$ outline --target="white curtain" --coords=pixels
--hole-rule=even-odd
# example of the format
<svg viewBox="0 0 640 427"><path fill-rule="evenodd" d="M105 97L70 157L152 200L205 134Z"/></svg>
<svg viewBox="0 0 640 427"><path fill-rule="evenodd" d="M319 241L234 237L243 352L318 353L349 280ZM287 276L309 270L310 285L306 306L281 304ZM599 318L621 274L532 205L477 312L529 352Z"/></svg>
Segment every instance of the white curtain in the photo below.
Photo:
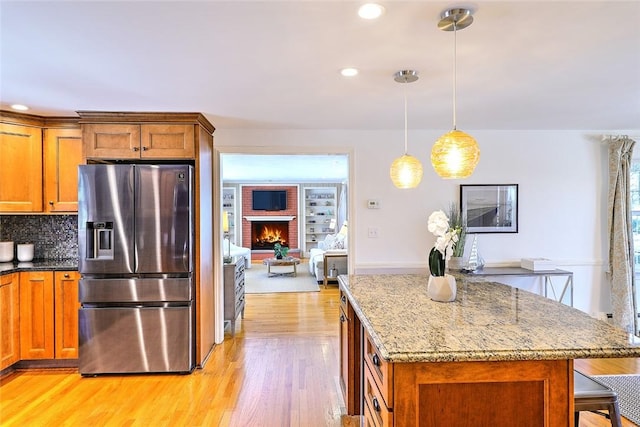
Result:
<svg viewBox="0 0 640 427"><path fill-rule="evenodd" d="M609 253L609 271L611 282L611 299L614 324L630 333L638 333L638 323L635 296L634 263L634 253L631 214L630 183L630 173L632 153L635 141L625 136L618 136L609 138L609 186L608 209Z"/></svg>

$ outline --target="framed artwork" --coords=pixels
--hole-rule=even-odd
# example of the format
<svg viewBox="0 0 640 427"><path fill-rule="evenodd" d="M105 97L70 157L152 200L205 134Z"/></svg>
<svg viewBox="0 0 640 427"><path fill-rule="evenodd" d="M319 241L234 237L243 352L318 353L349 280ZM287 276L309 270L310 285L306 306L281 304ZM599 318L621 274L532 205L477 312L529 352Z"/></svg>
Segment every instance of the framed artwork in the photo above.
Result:
<svg viewBox="0 0 640 427"><path fill-rule="evenodd" d="M518 233L518 184L490 185L478 184L476 185L460 185L460 201L461 215L467 226L467 233Z"/></svg>

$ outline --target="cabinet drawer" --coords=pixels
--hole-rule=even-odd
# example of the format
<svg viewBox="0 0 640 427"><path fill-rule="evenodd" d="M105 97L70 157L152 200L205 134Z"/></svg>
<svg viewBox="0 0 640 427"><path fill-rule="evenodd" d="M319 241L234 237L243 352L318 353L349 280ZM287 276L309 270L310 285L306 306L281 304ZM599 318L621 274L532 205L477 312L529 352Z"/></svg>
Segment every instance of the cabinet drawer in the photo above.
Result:
<svg viewBox="0 0 640 427"><path fill-rule="evenodd" d="M368 365L365 369L364 395L365 407L365 426L388 427L393 426L393 414L390 409L386 406L381 392L376 384L375 379L374 380L376 374L372 374L371 370Z"/></svg>
<svg viewBox="0 0 640 427"><path fill-rule="evenodd" d="M380 391L384 400L389 408L393 408L393 365L381 357L368 332L365 336L365 342L364 357L366 365L371 371L372 377Z"/></svg>

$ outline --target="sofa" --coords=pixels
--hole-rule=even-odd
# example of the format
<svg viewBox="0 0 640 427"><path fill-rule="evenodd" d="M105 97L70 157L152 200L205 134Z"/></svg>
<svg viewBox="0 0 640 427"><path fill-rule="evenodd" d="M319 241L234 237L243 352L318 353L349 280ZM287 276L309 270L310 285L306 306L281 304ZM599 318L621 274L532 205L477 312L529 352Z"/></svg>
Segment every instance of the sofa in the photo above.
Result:
<svg viewBox="0 0 640 427"><path fill-rule="evenodd" d="M245 269L251 268L251 249L249 248L241 247L231 243L229 249L226 248L227 243L225 240L224 244L225 256L228 249L231 257L239 256L243 256L245 259Z"/></svg>
<svg viewBox="0 0 640 427"><path fill-rule="evenodd" d="M324 241L319 241L317 247L309 250L309 271L316 279L318 283L324 282L324 255L327 254L347 255L347 248L346 229L343 228L342 233L327 235ZM328 270L334 268L337 270L337 274L348 274L348 256L342 256L340 257L330 258L330 263L327 267ZM330 280L335 282L335 279Z"/></svg>

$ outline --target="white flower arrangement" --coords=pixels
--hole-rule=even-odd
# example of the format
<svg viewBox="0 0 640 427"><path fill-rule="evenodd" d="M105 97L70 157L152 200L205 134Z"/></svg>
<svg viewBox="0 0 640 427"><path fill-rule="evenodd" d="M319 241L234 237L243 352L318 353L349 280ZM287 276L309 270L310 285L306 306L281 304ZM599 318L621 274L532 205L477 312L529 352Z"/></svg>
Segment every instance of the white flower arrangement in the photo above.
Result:
<svg viewBox="0 0 640 427"><path fill-rule="evenodd" d="M437 237L435 245L431 250L429 256L429 264L432 276L444 276L445 272L446 264L453 254L454 248L459 238L460 229L451 228L449 224L449 219L442 209L434 212L429 216L428 223L428 230Z"/></svg>

